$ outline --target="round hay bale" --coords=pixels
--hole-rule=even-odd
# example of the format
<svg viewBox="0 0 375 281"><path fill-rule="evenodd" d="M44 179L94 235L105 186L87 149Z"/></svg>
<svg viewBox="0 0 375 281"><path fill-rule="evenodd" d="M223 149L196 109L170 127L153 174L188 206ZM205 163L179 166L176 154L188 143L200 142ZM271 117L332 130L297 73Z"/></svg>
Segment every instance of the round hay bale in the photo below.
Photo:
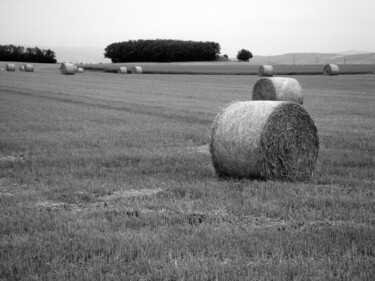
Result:
<svg viewBox="0 0 375 281"><path fill-rule="evenodd" d="M142 74L143 72L142 67L140 66L133 66L131 70L132 74Z"/></svg>
<svg viewBox="0 0 375 281"><path fill-rule="evenodd" d="M302 106L292 102L278 101L248 101L229 104L215 118L212 125L209 147L214 168L219 176L228 177L258 179L290 181L307 181L311 177L316 165L319 149L319 141L316 127L312 119Z"/></svg>
<svg viewBox="0 0 375 281"><path fill-rule="evenodd" d="M25 72L34 72L34 66L31 64L25 64L24 67Z"/></svg>
<svg viewBox="0 0 375 281"><path fill-rule="evenodd" d="M338 75L339 73L339 67L337 65L333 64L328 64L324 66L323 71L323 75Z"/></svg>
<svg viewBox="0 0 375 281"><path fill-rule="evenodd" d="M258 72L259 76L264 77L272 77L273 75L273 66L271 65L262 65L261 67L260 65Z"/></svg>
<svg viewBox="0 0 375 281"><path fill-rule="evenodd" d="M255 84L253 88L252 97L253 100L264 100L287 101L291 101L299 104L303 104L303 99L302 88L297 80L293 78L277 77L270 78L260 78Z"/></svg>
<svg viewBox="0 0 375 281"><path fill-rule="evenodd" d="M60 73L64 75L74 75L76 72L76 66L74 64L70 63L62 63L60 67Z"/></svg>
<svg viewBox="0 0 375 281"><path fill-rule="evenodd" d="M84 73L84 69L80 67L77 68L77 73Z"/></svg>
<svg viewBox="0 0 375 281"><path fill-rule="evenodd" d="M20 71L25 71L25 66L23 65L22 64L19 68Z"/></svg>
<svg viewBox="0 0 375 281"><path fill-rule="evenodd" d="M127 74L127 67L125 66L121 66L119 67L118 68L118 73L121 74Z"/></svg>
<svg viewBox="0 0 375 281"><path fill-rule="evenodd" d="M6 71L15 71L16 67L15 68L15 64L11 64L10 63L6 64Z"/></svg>
<svg viewBox="0 0 375 281"><path fill-rule="evenodd" d="M0 68L0 71L4 71L5 69L4 68Z"/></svg>

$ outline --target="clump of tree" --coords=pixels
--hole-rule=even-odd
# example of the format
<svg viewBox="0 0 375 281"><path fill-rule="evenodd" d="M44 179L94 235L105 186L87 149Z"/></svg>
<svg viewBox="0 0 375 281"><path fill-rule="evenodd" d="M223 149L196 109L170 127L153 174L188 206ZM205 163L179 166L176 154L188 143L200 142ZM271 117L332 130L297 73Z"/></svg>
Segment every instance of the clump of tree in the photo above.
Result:
<svg viewBox="0 0 375 281"><path fill-rule="evenodd" d="M242 50L238 51L237 58L240 61L244 61L248 62L252 57L253 59L253 56L251 52L245 49L240 49Z"/></svg>
<svg viewBox="0 0 375 281"><path fill-rule="evenodd" d="M161 39L154 40L131 40L123 42L113 43L107 46L105 49L104 57L111 59L113 63L122 62L165 62L188 61L211 61L217 59L220 53L220 44L213 42L201 42L177 40Z"/></svg>
<svg viewBox="0 0 375 281"><path fill-rule="evenodd" d="M56 63L55 54L52 50L48 49L48 50L41 49L37 47L31 48L26 48L21 46L9 45L0 45L0 61L13 61L24 62L47 63Z"/></svg>

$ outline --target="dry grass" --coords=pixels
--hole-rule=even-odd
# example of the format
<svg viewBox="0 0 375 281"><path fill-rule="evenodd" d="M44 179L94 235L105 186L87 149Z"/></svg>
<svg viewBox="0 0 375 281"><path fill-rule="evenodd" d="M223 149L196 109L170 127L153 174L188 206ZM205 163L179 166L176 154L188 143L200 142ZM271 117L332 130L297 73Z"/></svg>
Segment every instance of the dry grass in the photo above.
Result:
<svg viewBox="0 0 375 281"><path fill-rule="evenodd" d="M323 75L331 75L329 76L338 75L339 73L339 69L338 65L332 64L328 64L324 66L323 71Z"/></svg>
<svg viewBox="0 0 375 281"><path fill-rule="evenodd" d="M260 78L255 84L253 88L252 95L252 100L268 100L285 101L289 101L294 102L299 104L303 104L303 97L302 88L298 81L294 78L278 77L274 77L272 78Z"/></svg>
<svg viewBox="0 0 375 281"><path fill-rule="evenodd" d="M143 72L143 70L141 66L133 66L131 69L132 74L142 74Z"/></svg>
<svg viewBox="0 0 375 281"><path fill-rule="evenodd" d="M60 67L60 73L64 75L73 75L77 72L77 68L74 64L70 63L62 63Z"/></svg>
<svg viewBox="0 0 375 281"><path fill-rule="evenodd" d="M273 75L273 66L271 65L263 65L259 67L258 75L262 77L272 77Z"/></svg>
<svg viewBox="0 0 375 281"><path fill-rule="evenodd" d="M250 178L295 181L305 181L309 180L314 170L319 150L319 141L316 126L307 112L300 106L294 103L271 101L252 101L248 102L239 102L228 105L218 114L213 123L211 135L210 148L213 164L218 175L228 177Z"/></svg>
<svg viewBox="0 0 375 281"><path fill-rule="evenodd" d="M119 67L118 68L118 73L121 74L127 74L127 67L125 66L121 66Z"/></svg>

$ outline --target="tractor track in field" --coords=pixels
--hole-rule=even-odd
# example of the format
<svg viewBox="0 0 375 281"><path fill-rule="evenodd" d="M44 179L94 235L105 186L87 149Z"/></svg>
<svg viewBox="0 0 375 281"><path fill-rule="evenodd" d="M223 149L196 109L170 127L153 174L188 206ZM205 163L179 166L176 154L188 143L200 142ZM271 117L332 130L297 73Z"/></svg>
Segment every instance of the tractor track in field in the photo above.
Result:
<svg viewBox="0 0 375 281"><path fill-rule="evenodd" d="M209 125L213 117L203 113L195 113L193 116L191 111L183 110L179 109L178 112L172 111L167 108L159 106L141 105L134 103L126 103L119 101L115 101L116 105L112 104L101 104L106 101L102 99L87 98L93 102L86 100L79 100L87 97L77 96L75 100L72 95L59 93L58 94L47 91L44 92L21 88L7 88L2 86L0 89L1 92L44 99L56 101L64 103L73 104L81 106L97 108L118 111L122 111L130 113L153 116L166 119L187 123ZM57 95L63 96L61 98ZM201 116L195 116L197 115L203 115Z"/></svg>

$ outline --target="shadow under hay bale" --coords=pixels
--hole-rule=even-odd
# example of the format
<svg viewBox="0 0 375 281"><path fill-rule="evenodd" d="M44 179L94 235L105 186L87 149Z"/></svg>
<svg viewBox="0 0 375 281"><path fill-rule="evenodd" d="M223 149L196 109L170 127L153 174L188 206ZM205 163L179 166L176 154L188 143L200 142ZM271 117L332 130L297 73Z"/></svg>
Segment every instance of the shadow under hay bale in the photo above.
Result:
<svg viewBox="0 0 375 281"><path fill-rule="evenodd" d="M258 71L258 75L262 77L272 77L273 75L273 66L269 65L263 65L261 66L260 66Z"/></svg>
<svg viewBox="0 0 375 281"><path fill-rule="evenodd" d="M13 71L14 72L16 68L14 64L6 64L6 71Z"/></svg>
<svg viewBox="0 0 375 281"><path fill-rule="evenodd" d="M118 67L118 73L121 74L127 74L127 67L125 66L120 66L122 67Z"/></svg>
<svg viewBox="0 0 375 281"><path fill-rule="evenodd" d="M226 177L290 181L306 181L310 179L315 168L319 150L319 142L317 129L312 119L302 106L295 103L282 101L249 101L232 103L224 108L215 118L212 125L210 143L210 151L212 160L216 173L220 176Z"/></svg>
<svg viewBox="0 0 375 281"><path fill-rule="evenodd" d="M293 78L279 77L274 77L270 78L260 78L255 84L253 88L252 97L253 100L263 100L286 101L291 101L299 104L303 104L303 99L302 88L297 80Z"/></svg>
<svg viewBox="0 0 375 281"><path fill-rule="evenodd" d="M70 63L62 63L60 67L60 73L64 75L74 75L76 72L76 66L74 64Z"/></svg>
<svg viewBox="0 0 375 281"><path fill-rule="evenodd" d="M328 64L324 66L323 71L323 75L331 75L329 76L338 75L339 73L339 67L337 65L333 64Z"/></svg>
<svg viewBox="0 0 375 281"><path fill-rule="evenodd" d="M131 70L132 74L142 74L143 72L142 67L138 66L133 66Z"/></svg>

